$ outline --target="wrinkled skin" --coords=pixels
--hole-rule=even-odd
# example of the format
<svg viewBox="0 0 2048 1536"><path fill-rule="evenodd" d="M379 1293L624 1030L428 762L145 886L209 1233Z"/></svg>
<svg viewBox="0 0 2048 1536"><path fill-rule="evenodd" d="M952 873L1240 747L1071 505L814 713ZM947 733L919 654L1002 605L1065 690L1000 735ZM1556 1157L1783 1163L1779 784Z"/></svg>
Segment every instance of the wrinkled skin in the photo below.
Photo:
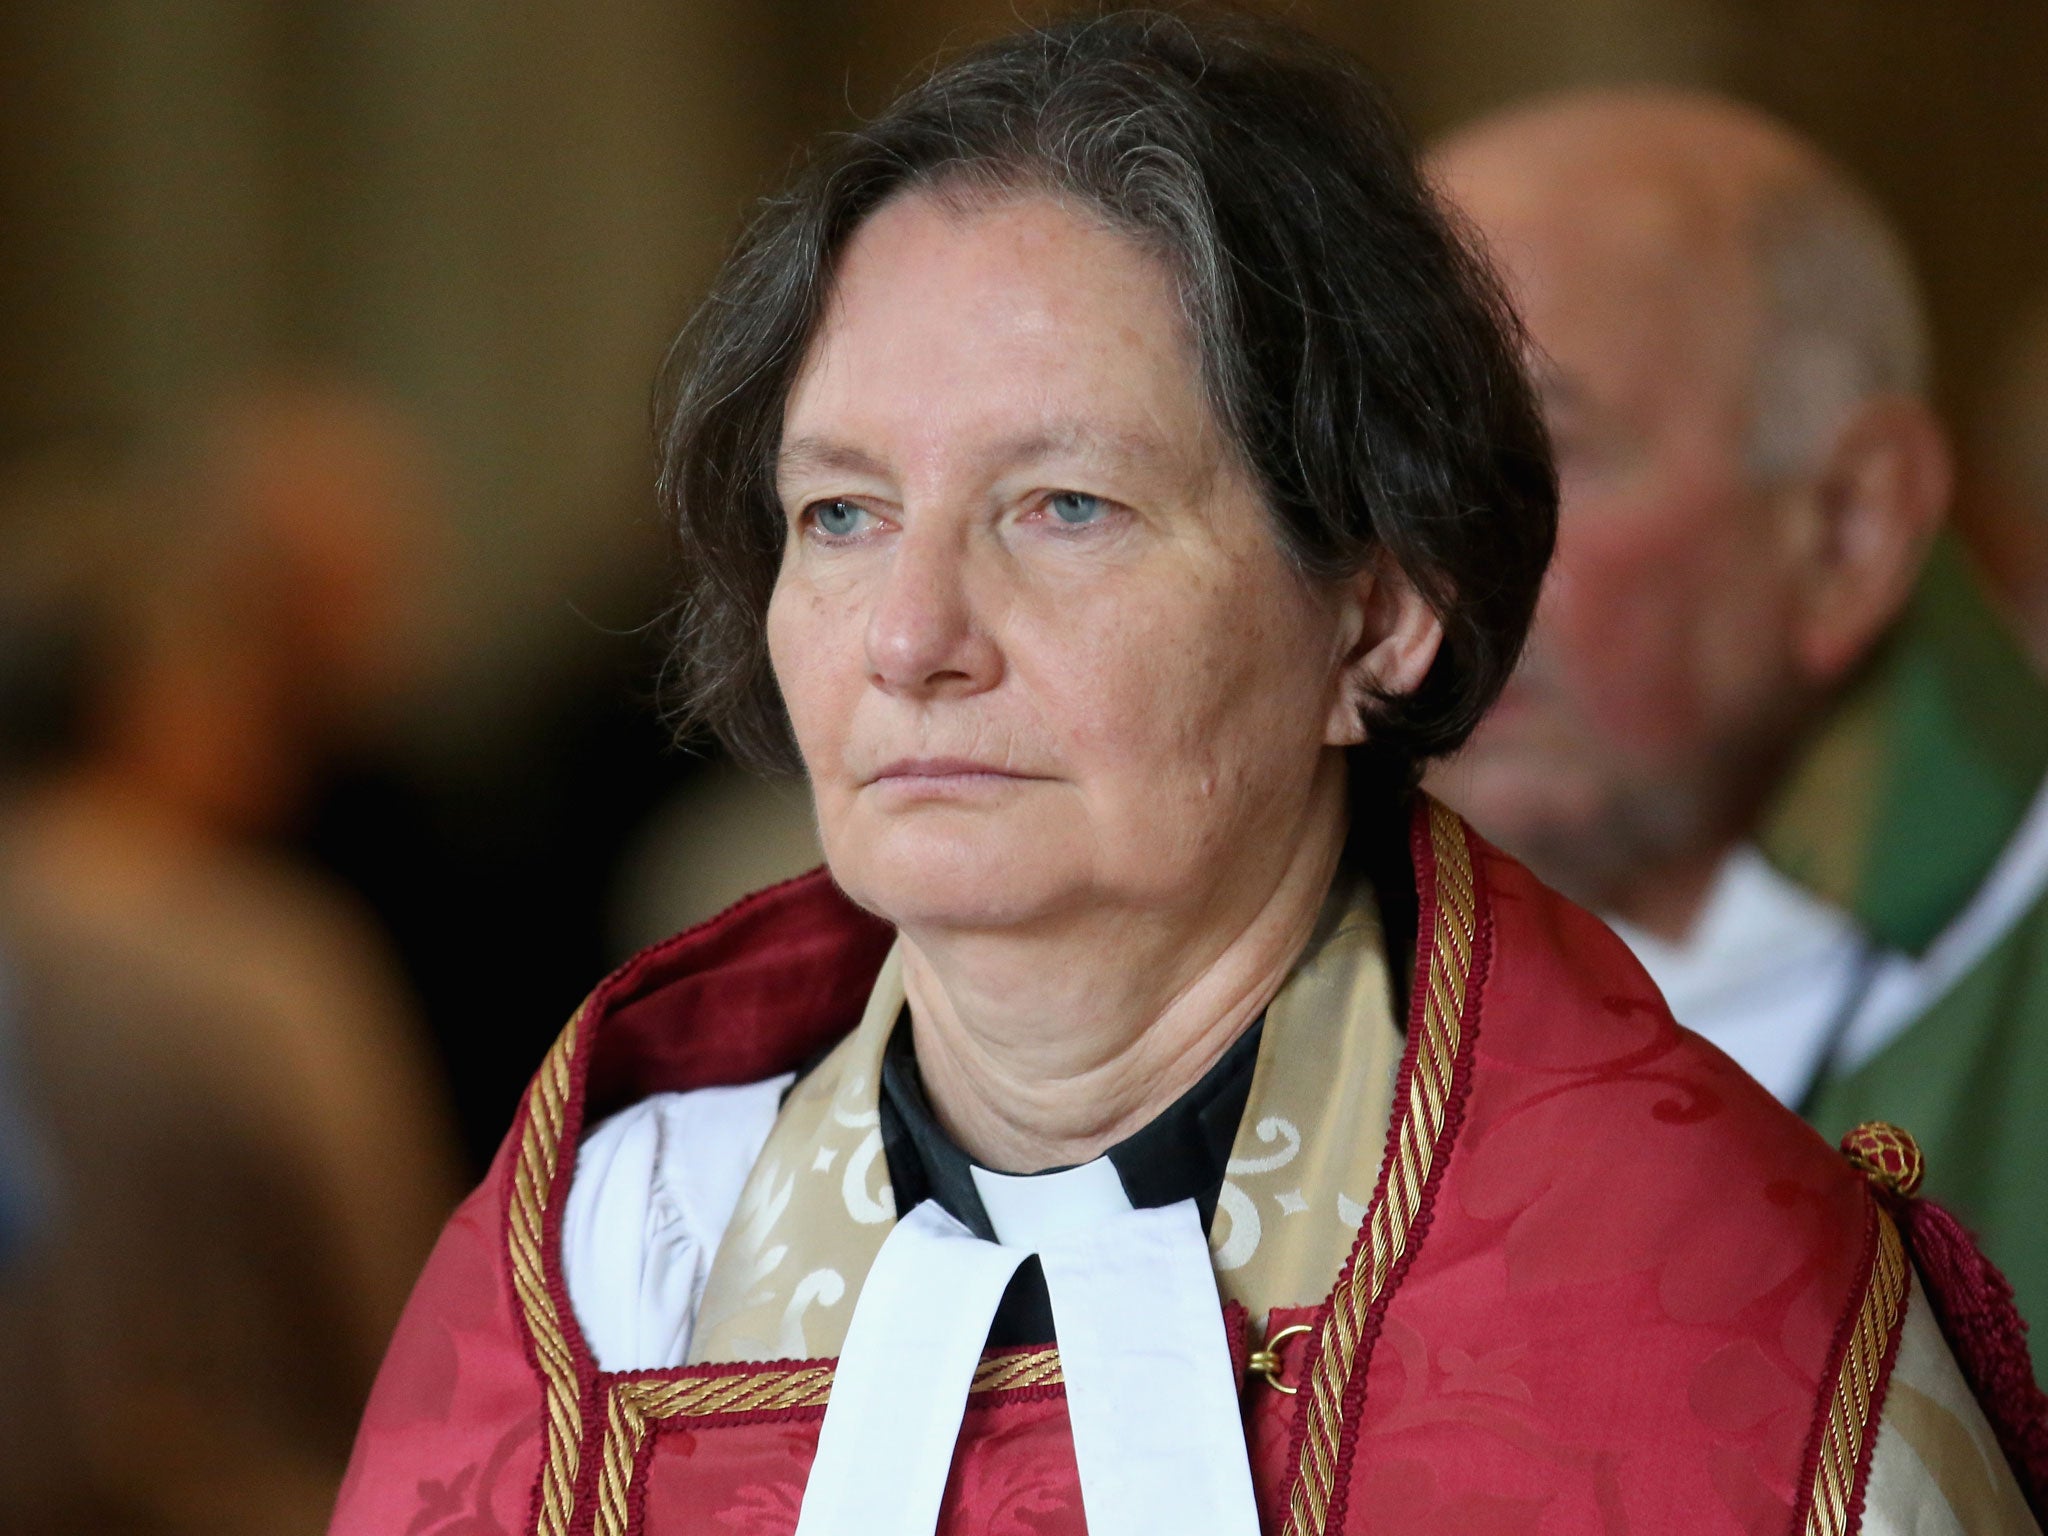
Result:
<svg viewBox="0 0 2048 1536"><path fill-rule="evenodd" d="M1435 651L1437 623L1399 582L1308 583L1283 556L1257 490L1214 421L1169 273L1131 240L1046 195L971 204L913 194L886 205L857 232L842 260L826 320L787 403L777 479L789 540L767 620L772 659L812 783L829 866L845 889L905 933L920 1056L941 1112L972 1140L970 1100L1021 1102L1024 1119L1076 1124L1054 1138L1069 1157L1164 1101L1254 1017L1306 937L1343 836L1344 752L1363 736L1357 703L1365 686L1414 687Z"/></svg>

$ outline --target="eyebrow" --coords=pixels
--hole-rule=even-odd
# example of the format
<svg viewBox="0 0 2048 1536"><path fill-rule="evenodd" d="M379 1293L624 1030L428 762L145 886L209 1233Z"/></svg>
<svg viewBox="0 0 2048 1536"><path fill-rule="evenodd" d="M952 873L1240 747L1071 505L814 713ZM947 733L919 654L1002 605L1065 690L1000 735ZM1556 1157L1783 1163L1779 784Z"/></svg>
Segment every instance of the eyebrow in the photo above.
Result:
<svg viewBox="0 0 2048 1536"><path fill-rule="evenodd" d="M1145 466L1173 459L1170 449L1157 439L1141 432L1106 430L1095 424L1069 419L995 442L984 456L989 464L1013 468L1060 456L1096 454ZM881 476L887 475L887 465L860 447L824 436L804 435L784 442L773 466L777 475L794 472L837 472Z"/></svg>
<svg viewBox="0 0 2048 1536"><path fill-rule="evenodd" d="M794 471L833 471L857 474L881 475L884 471L880 462L859 448L818 436L805 436L784 442L778 453L774 465L776 475Z"/></svg>

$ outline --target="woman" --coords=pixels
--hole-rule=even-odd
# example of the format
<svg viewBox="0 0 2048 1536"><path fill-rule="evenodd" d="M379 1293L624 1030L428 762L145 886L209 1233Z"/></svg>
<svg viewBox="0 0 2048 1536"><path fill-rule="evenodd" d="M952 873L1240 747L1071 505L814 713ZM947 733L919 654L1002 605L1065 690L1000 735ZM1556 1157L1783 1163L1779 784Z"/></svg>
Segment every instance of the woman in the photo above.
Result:
<svg viewBox="0 0 2048 1536"><path fill-rule="evenodd" d="M970 54L823 154L752 226L678 351L664 413L665 494L689 559L680 678L686 713L759 763L808 773L829 865L639 957L597 992L544 1067L492 1179L450 1227L372 1403L336 1530L1310 1532L1421 1528L1847 1529L1870 1489L1941 1503L1925 1461L1872 1421L1886 1375L1913 1381L1934 1442L1985 1461L1982 1529L2030 1528L1993 1442L1908 1277L1895 1226L1853 1170L1670 1019L1612 938L1408 790L1423 760L1454 748L1490 702L1520 647L1551 546L1555 491L1512 328L1490 281L1437 212L1371 89L1298 37L1250 24L1125 16L1069 22Z"/></svg>

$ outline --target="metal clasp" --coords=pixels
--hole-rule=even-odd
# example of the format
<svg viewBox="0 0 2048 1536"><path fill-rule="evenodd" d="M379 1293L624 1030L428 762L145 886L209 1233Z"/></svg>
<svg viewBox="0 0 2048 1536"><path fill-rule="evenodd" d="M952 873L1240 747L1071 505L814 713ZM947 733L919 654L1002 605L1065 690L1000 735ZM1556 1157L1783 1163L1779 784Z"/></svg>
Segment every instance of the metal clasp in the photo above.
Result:
<svg viewBox="0 0 2048 1536"><path fill-rule="evenodd" d="M1300 1388L1284 1384L1281 1379L1282 1364L1278 1348L1290 1338L1313 1331L1310 1324L1295 1324L1281 1330L1267 1339L1263 1346L1250 1352L1247 1362L1248 1373L1255 1373L1263 1376L1270 1387L1284 1395L1295 1395Z"/></svg>

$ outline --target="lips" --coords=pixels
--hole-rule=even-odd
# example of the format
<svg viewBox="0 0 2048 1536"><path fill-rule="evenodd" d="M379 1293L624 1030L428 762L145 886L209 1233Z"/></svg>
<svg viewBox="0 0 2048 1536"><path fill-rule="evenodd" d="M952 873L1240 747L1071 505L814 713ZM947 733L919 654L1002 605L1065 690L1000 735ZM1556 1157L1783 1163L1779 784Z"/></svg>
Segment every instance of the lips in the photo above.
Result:
<svg viewBox="0 0 2048 1536"><path fill-rule="evenodd" d="M877 783L895 780L940 780L952 778L994 778L1027 779L1036 776L1017 773L1002 766L964 758L930 757L902 759L888 764L873 776L870 782Z"/></svg>

